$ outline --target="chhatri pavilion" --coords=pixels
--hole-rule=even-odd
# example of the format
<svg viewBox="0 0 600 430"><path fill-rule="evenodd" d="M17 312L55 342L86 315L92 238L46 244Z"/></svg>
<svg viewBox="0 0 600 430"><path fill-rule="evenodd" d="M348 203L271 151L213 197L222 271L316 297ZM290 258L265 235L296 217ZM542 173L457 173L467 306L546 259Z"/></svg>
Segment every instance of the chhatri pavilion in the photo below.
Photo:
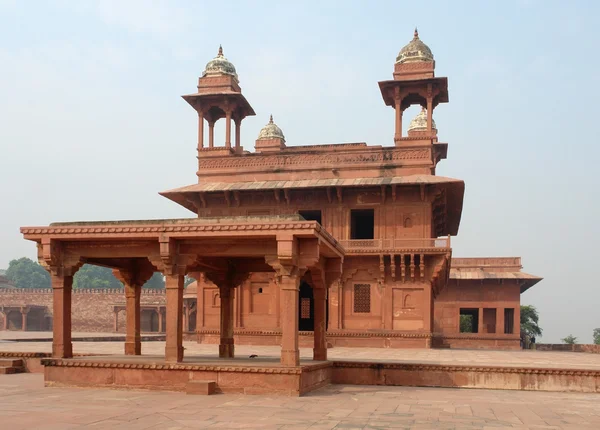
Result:
<svg viewBox="0 0 600 430"><path fill-rule="evenodd" d="M236 69L220 49L199 78L196 92L182 97L198 113L197 183L160 193L194 213L190 219L56 223L43 227L22 227L24 237L37 243L39 261L51 274L53 297L53 359L46 362L46 381L80 381L103 369L113 369L112 378L136 379L125 372L146 371L140 353L140 290L153 273L160 270L166 279L166 345L164 357L154 357L152 363L164 371L235 372L234 343L282 345L279 363L270 363L272 372L298 376L293 389L300 393L322 385L327 378L327 349L334 346L520 348L519 295L542 279L522 272L520 258L452 258L451 237L458 234L465 186L462 180L435 175L437 164L447 156L448 144L440 142L433 114L438 105L449 102L447 77L436 77L434 55L415 30L414 38L397 54L392 79L378 82L384 103L395 110L394 141L374 146L362 142L322 145L290 145L272 117L256 139L253 153L242 148L241 121L256 114L241 89ZM96 361L73 357L71 334L71 291L74 274L84 263L110 267L125 286L126 328L125 357ZM207 367L200 358L184 357L183 339L190 336L201 342L218 344L219 357L231 366L229 371L213 362ZM184 312L184 276L197 279L185 292L197 302ZM423 109L403 128L403 112L414 104ZM313 362L300 362L299 345L313 346ZM215 142L214 126L225 122L225 142Z"/></svg>

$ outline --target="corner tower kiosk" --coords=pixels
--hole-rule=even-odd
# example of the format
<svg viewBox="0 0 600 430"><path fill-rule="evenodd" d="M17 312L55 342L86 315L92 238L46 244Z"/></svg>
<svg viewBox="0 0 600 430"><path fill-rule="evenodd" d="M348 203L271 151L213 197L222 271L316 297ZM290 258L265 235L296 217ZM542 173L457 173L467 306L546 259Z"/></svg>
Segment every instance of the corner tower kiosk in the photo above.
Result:
<svg viewBox="0 0 600 430"><path fill-rule="evenodd" d="M198 85L198 93L184 97L209 124L209 144L204 146L203 125L199 125L197 184L160 193L196 213L199 218L231 216L260 217L299 215L305 219L319 222L345 249L342 273L333 283L326 297L326 328L329 340L342 345L430 347L433 334L433 306L435 298L448 282L451 254L450 236L458 234L464 190L464 181L434 175L437 163L446 158L447 144L439 142L432 112L439 104L448 102L447 78L434 76L435 64L431 50L420 39L416 30L413 39L399 52L394 67L393 80L378 82L384 102L397 110L392 145L368 145L362 142L321 145L288 145L282 131L271 118L256 140L254 152L241 150L238 125L243 117L255 114L239 89L235 67L220 54L207 65ZM235 332L239 343L279 343L281 330L280 290L272 273L255 272L235 289ZM218 289L198 272L198 302L197 335L200 342L217 342L219 330L218 305ZM315 307L323 293L308 273L300 284L297 317L299 330L309 332L324 329L315 325L321 310ZM212 138L212 123L223 116L236 122L238 132L234 149L227 138L224 145L218 146ZM402 113L413 104L422 105L422 110L410 124L405 137L402 133Z"/></svg>

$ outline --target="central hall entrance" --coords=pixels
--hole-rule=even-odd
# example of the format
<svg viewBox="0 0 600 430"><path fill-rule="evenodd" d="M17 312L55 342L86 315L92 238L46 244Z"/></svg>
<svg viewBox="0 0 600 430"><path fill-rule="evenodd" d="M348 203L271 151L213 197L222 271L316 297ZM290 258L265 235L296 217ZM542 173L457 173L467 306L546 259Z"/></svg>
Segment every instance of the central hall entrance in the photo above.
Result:
<svg viewBox="0 0 600 430"><path fill-rule="evenodd" d="M299 300L299 331L314 331L314 296L312 287L307 282L303 281L300 283ZM326 328L328 327L328 319L329 313L328 298L327 296L325 308L326 310L325 318Z"/></svg>

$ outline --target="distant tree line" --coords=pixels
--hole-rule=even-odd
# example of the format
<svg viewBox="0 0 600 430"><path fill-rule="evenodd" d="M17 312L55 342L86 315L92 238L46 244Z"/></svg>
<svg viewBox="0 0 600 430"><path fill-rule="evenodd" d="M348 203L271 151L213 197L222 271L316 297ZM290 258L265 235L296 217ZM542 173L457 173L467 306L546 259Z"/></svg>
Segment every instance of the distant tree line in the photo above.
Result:
<svg viewBox="0 0 600 430"><path fill-rule="evenodd" d="M6 271L6 277L13 282L17 288L26 288L30 289L51 287L50 275L42 266L28 258L24 257L10 261L8 269ZM123 284L113 276L112 269L88 264L84 264L77 272L73 279L73 289L116 289L123 288ZM155 272L151 278L144 284L143 288L150 289L162 289L165 287L164 276L159 272ZM189 285L195 279L186 277L185 286Z"/></svg>

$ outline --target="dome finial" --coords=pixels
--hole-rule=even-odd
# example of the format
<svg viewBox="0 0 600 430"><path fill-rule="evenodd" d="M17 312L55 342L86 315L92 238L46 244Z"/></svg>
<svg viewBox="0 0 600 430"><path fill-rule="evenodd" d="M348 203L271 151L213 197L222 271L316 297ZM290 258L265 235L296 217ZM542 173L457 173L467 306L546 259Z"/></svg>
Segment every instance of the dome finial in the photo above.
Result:
<svg viewBox="0 0 600 430"><path fill-rule="evenodd" d="M269 124L273 124L273 116L271 113L270 117Z"/></svg>
<svg viewBox="0 0 600 430"><path fill-rule="evenodd" d="M223 52L222 45L220 45L219 48L218 52L218 56L221 57L223 56Z"/></svg>
<svg viewBox="0 0 600 430"><path fill-rule="evenodd" d="M414 32L414 38L417 39L419 38L418 30L416 26Z"/></svg>

